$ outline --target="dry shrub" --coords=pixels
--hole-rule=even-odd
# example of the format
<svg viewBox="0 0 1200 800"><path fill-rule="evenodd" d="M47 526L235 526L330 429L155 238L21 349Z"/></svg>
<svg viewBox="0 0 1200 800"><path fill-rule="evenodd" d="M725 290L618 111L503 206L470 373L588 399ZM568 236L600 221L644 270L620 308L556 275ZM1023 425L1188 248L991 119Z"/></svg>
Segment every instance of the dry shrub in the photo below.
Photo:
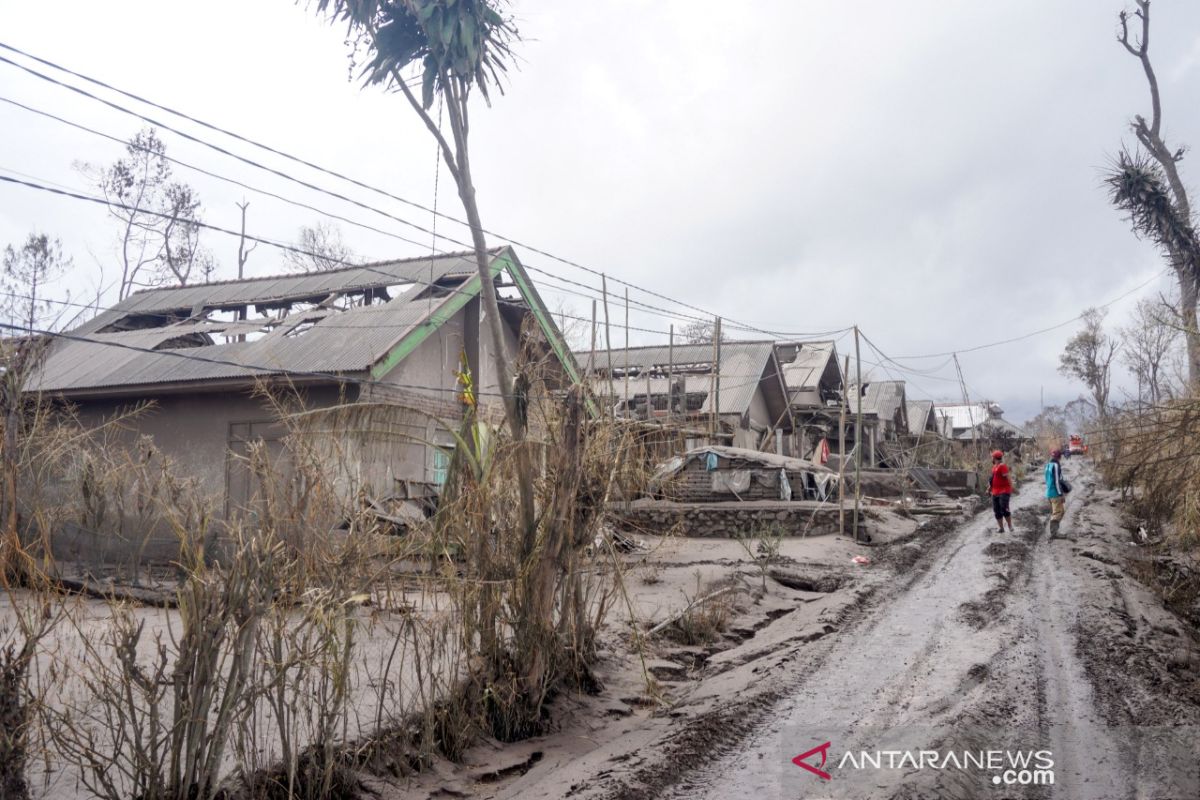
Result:
<svg viewBox="0 0 1200 800"><path fill-rule="evenodd" d="M546 730L546 702L562 689L594 690L595 635L612 601L620 563L600 524L617 482L638 480L626 457L633 434L591 414L582 388L556 385L527 352L522 375L530 437L521 446L486 424L487 408L472 406L461 422L439 423L457 438L438 513L398 537L377 511L392 476L361 471L363 446L381 430L402 437L413 416L429 413L387 404L348 403L314 413L293 390L264 393L283 431L282 446L251 441L238 455L254 482L248 504L222 521L215 500L121 418L87 431L68 409L36 404L20 466L22 523L34 544L69 525L127 544L137 579L145 545L154 537L177 547L175 610L148 611L114 601L86 604L69 616L80 653L57 666L68 689L35 716L41 734L54 744L49 769L68 767L96 797L162 800L347 797L358 791L354 770L368 766L402 772L422 767L436 754L457 758L480 733L512 740ZM514 470L523 462L535 463L536 526L522 529ZM48 546L21 547L22 554L36 553L50 570Z"/></svg>
<svg viewBox="0 0 1200 800"><path fill-rule="evenodd" d="M595 631L611 600L608 582L588 563L614 479L619 434L613 425L587 417L583 392L572 387L560 405L545 392L530 415L537 414L541 438L522 446L537 448L535 461L544 465L537 478L538 520L536 530L520 530L515 482L509 479L516 462L513 444L501 435L482 442L470 415L462 425L446 492L430 532L433 552L462 552L465 557L447 582L461 618L464 649L474 654L466 688L467 696L483 701L473 712L485 731L506 742L543 731L545 702L563 687L589 688L595 685L588 666L594 655Z"/></svg>
<svg viewBox="0 0 1200 800"><path fill-rule="evenodd" d="M1190 548L1200 544L1200 449L1195 444L1200 441L1200 398L1189 398L1170 402L1161 406L1109 418L1091 449L1107 482L1132 497L1134 513L1149 522L1154 529L1172 532L1171 540L1178 546Z"/></svg>
<svg viewBox="0 0 1200 800"><path fill-rule="evenodd" d="M36 726L42 702L52 683L45 680L37 681L37 654L43 640L50 634L61 618L61 614L56 614L47 600L37 600L21 605L9 593L9 617L0 622L0 797L21 800L30 796L27 771L30 760L31 740L39 731Z"/></svg>

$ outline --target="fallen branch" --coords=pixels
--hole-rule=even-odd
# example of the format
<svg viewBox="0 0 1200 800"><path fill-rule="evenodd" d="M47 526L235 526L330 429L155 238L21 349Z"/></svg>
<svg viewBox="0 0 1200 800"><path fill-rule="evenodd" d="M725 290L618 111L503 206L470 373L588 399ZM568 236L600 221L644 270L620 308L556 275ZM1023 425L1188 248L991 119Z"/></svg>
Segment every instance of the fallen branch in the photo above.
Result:
<svg viewBox="0 0 1200 800"><path fill-rule="evenodd" d="M656 625L647 631L646 636L652 636L682 619L695 608L707 602L737 589L739 587L731 586L726 586L700 598L693 601L682 610Z"/></svg>

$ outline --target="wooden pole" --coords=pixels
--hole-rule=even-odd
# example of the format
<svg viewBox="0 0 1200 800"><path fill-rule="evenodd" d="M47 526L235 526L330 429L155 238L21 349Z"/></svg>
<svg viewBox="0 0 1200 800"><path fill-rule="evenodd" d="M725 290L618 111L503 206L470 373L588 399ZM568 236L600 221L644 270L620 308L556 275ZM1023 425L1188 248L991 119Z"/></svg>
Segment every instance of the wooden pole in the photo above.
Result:
<svg viewBox="0 0 1200 800"><path fill-rule="evenodd" d="M674 421L673 388L673 357L674 335L674 328L673 323L669 326L668 365L667 375L668 377L668 413L667 417L668 421ZM685 394L685 403L686 401L686 392Z"/></svg>
<svg viewBox="0 0 1200 800"><path fill-rule="evenodd" d="M590 377L595 377L594 375L597 326L596 327L597 303L593 298L592 305L592 314L590 338L591 343L588 360L587 371Z"/></svg>
<svg viewBox="0 0 1200 800"><path fill-rule="evenodd" d="M625 332L624 339L625 351L624 394L627 403L629 395L629 374L630 370L629 353L629 295L627 286L624 291L625 307L625 316L624 320Z"/></svg>
<svg viewBox="0 0 1200 800"><path fill-rule="evenodd" d="M856 381L855 391L857 402L855 437L855 473L856 479L853 516L853 526L854 540L858 542L859 528L859 520L861 497L862 426L862 405L863 401L861 375L860 340L858 326L854 325Z"/></svg>
<svg viewBox="0 0 1200 800"><path fill-rule="evenodd" d="M605 337L605 342L607 357L607 371L610 390L610 394L615 395L615 381L613 372L612 357L612 349L610 331L608 297L607 290L606 275L602 274L602 294L604 315Z"/></svg>
<svg viewBox="0 0 1200 800"><path fill-rule="evenodd" d="M848 402L848 395L845 384L845 378L849 371L849 358L848 354L845 358L845 366L843 371L842 402L840 406L839 423L839 475L838 494L839 516L839 534L843 536L845 532L844 479L846 461L845 457L846 431L846 422Z"/></svg>
<svg viewBox="0 0 1200 800"><path fill-rule="evenodd" d="M715 382L715 398L713 406L714 434L720 434L720 421L719 419L720 407L721 357L721 317L715 317L714 340L715 364L714 370Z"/></svg>

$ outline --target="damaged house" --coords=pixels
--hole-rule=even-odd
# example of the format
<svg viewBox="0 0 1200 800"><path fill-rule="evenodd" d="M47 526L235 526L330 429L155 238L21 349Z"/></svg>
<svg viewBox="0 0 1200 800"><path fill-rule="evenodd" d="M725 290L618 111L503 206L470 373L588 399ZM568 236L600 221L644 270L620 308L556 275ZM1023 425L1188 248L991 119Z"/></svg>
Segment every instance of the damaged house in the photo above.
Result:
<svg viewBox="0 0 1200 800"><path fill-rule="evenodd" d="M684 448L675 447L671 455L704 443L775 452L783 451L793 431L786 387L772 341L726 341L715 347L712 343L602 350L577 354L577 361L590 373L592 389L601 403L615 410L617 416L641 421L668 431L675 431L684 442Z"/></svg>
<svg viewBox="0 0 1200 800"><path fill-rule="evenodd" d="M834 341L801 342L782 342L775 344L776 356L781 366L788 391L794 434L786 453L822 464L829 452L836 453L839 446L839 425L844 387L844 378Z"/></svg>
<svg viewBox="0 0 1200 800"><path fill-rule="evenodd" d="M942 467L950 467L950 440L942 431L945 427L944 418L938 417L934 412L934 403L930 400L916 400L906 402L908 435L902 439L905 451L904 464L911 466Z"/></svg>
<svg viewBox="0 0 1200 800"><path fill-rule="evenodd" d="M369 264L326 271L146 290L132 295L54 342L40 367L27 382L26 390L71 403L84 423L93 427L136 406L146 407L123 423L130 441L148 441L206 494L228 519L255 508L257 485L247 456L255 447L284 458L285 425L260 392L262 386L279 388L306 412L352 408L359 414L350 430L333 429L347 488L377 496L430 496L444 480L455 440L450 431L464 416L461 374L469 374L483 414L494 413L499 401L474 254L461 253ZM580 378L566 344L513 250L507 247L491 250L491 267L510 349L530 354L548 364L549 380L574 381Z"/></svg>
<svg viewBox="0 0 1200 800"><path fill-rule="evenodd" d="M899 466L904 454L904 438L908 433L908 415L904 381L872 381L863 384L861 391L851 386L849 392L849 411L847 440L849 449L855 440L852 431L860 403L863 423L863 464L873 466Z"/></svg>

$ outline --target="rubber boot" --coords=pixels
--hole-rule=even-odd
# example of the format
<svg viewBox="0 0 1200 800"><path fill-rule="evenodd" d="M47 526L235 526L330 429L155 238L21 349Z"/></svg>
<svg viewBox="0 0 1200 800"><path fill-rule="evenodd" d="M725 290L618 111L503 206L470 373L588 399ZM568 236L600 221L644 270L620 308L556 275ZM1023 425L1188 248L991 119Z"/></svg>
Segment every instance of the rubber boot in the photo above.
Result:
<svg viewBox="0 0 1200 800"><path fill-rule="evenodd" d="M1057 537L1059 532L1060 520L1051 520L1049 524L1049 538L1053 539Z"/></svg>

